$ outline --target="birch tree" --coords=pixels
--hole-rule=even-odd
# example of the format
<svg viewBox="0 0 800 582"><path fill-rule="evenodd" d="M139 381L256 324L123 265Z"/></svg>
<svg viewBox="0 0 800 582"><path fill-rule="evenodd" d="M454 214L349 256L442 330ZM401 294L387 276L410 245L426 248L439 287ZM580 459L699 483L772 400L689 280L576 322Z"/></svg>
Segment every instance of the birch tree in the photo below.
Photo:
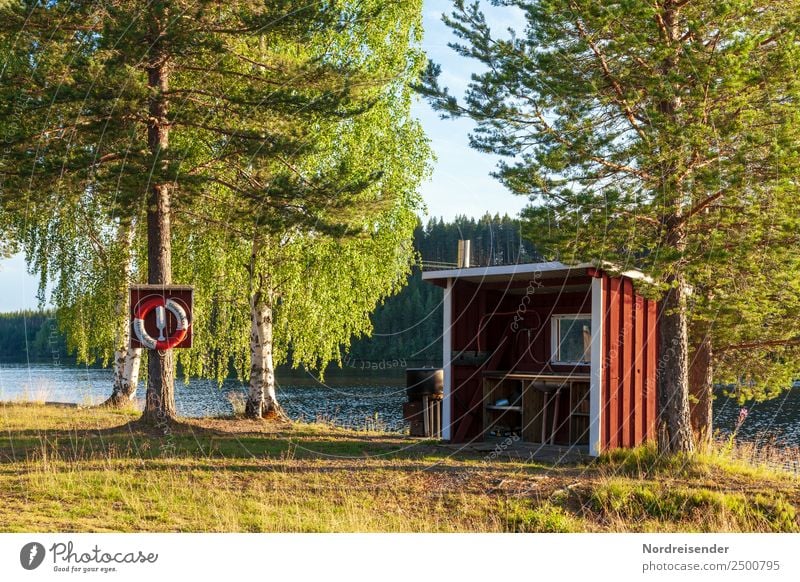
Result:
<svg viewBox="0 0 800 582"><path fill-rule="evenodd" d="M230 178L238 191L220 190L215 195L220 203L205 209L211 216L194 218L229 225L214 246L234 258L226 268L219 267L213 276L202 267L196 276L217 282L208 332L196 335L203 344L185 354L184 367L196 374L224 376L230 357L249 386L247 412L250 417L283 416L275 393L275 367L286 362L322 373L329 363L341 364L341 354L348 349L351 339L371 333L370 315L378 303L404 285L414 259L413 236L421 203L416 189L428 171L429 148L420 126L409 117L410 87L388 85L383 96L363 114L315 133L315 150L297 158L293 167L249 168ZM315 209L310 203L296 215L279 205L261 205L250 184L273 183L270 195L279 199L295 191L294 198L319 201ZM231 296L229 289L248 289L248 303ZM206 253L186 264L213 264Z"/></svg>
<svg viewBox="0 0 800 582"><path fill-rule="evenodd" d="M362 72L359 90L339 117L308 115L303 131L306 137L296 148L277 157L255 157L248 152L220 157L216 176L229 197L211 202L229 210L223 222L232 225L233 246L247 246L249 255L246 268L250 330L247 414L252 417L282 415L275 393L275 366L291 357L291 363L321 371L332 361L341 362L341 349L348 347L351 336L370 332L369 315L379 301L397 290L408 274L413 255L411 244L419 202L416 190L425 173L430 153L420 126L410 117L411 83L419 77L424 60L418 46L421 36L421 2L386 3L362 1L342 4L353 14L368 14L370 19L354 18L345 35L335 31L305 40L301 48L294 39L261 39L259 43L242 48L254 66L281 57L288 49L295 58L324 59L330 66ZM263 74L258 69L247 74Z"/></svg>
<svg viewBox="0 0 800 582"><path fill-rule="evenodd" d="M128 287L134 279L133 224L110 224L108 218L87 195L80 205L65 205L46 215L35 213L17 226L18 239L23 245L30 271L39 276L38 296L42 307L48 301L55 310L57 322L66 339L67 348L76 355L76 361L88 364L113 364L112 396L106 404L118 406L129 404L135 396L142 350L129 347Z"/></svg>

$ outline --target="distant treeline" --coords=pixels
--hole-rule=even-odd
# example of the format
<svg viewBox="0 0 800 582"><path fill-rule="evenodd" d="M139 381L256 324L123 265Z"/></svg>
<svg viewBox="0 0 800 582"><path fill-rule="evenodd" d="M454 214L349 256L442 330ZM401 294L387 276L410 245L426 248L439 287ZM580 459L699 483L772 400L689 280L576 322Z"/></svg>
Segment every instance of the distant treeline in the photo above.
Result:
<svg viewBox="0 0 800 582"><path fill-rule="evenodd" d="M344 355L343 368L351 370L391 371L411 366L441 365L442 289L422 281L420 268L415 268L406 288L377 308L373 315L374 337L354 341L348 354ZM451 222L435 219L416 229L415 244L424 265L435 264L456 264L458 239L471 239L471 264L475 266L499 265L533 261L538 258L532 246L520 238L518 221L507 216L487 215L479 219L460 217ZM66 365L75 361L66 354L65 341L51 312L24 311L0 315L0 363L38 362L43 363L60 362Z"/></svg>
<svg viewBox="0 0 800 582"><path fill-rule="evenodd" d="M64 364L74 363L74 358L68 356L66 350L65 339L58 329L57 322L52 312L27 310L0 314L0 364L30 362Z"/></svg>

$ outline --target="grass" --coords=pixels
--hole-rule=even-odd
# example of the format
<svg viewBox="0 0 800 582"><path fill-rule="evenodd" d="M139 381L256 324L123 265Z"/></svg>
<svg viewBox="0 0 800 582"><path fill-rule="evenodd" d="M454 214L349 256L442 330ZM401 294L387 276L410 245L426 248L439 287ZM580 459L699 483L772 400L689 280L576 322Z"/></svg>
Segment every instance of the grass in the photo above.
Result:
<svg viewBox="0 0 800 582"><path fill-rule="evenodd" d="M513 458L487 458L484 453L459 452L433 443L389 433L344 430L325 424L285 424L249 421L235 418L183 419L159 431L137 424L138 412L14 403L0 405L0 531L231 531L328 532L332 531L435 532L730 531L800 531L797 509L800 505L800 483L794 476L761 466L753 466L717 451L688 457L661 458L652 447L610 452L592 463L555 467Z"/></svg>

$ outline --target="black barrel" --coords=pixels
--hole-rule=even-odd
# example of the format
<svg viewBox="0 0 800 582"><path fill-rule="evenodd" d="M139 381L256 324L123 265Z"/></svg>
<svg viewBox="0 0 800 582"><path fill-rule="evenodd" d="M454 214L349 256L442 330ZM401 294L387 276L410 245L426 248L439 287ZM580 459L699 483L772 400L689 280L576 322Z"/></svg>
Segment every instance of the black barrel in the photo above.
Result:
<svg viewBox="0 0 800 582"><path fill-rule="evenodd" d="M443 394L443 370L432 368L407 368L406 373L407 396L409 401L421 400L424 396L439 395Z"/></svg>

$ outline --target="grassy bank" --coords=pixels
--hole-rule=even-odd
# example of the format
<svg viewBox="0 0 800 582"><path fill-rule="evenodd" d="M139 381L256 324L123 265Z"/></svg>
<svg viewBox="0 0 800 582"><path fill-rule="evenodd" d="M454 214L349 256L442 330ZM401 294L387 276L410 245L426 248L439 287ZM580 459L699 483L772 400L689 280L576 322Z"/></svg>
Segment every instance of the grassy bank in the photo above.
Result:
<svg viewBox="0 0 800 582"><path fill-rule="evenodd" d="M390 434L347 431L324 425L263 423L236 419L188 419L156 430L136 425L138 413L36 405L0 404L0 531L771 531L799 531L800 483L794 476L733 461L726 455L711 453L689 458L660 459L651 448L615 452L591 463L557 467L532 461L458 451L432 443Z"/></svg>

